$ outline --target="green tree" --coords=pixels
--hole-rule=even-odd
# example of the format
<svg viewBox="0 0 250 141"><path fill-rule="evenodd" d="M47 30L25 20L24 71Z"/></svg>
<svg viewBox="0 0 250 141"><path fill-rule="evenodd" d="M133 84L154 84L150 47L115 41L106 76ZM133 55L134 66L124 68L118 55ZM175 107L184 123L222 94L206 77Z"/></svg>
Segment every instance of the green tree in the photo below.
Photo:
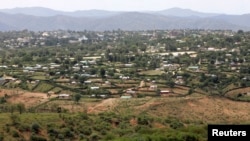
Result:
<svg viewBox="0 0 250 141"><path fill-rule="evenodd" d="M172 80L167 80L166 85L167 85L171 88L173 88L175 86L175 82Z"/></svg>
<svg viewBox="0 0 250 141"><path fill-rule="evenodd" d="M79 94L75 94L74 97L75 102L78 103L81 98L81 95Z"/></svg>
<svg viewBox="0 0 250 141"><path fill-rule="evenodd" d="M21 114L25 111L25 105L22 103L18 103L20 104L16 104L18 105L16 106L18 111L19 111L20 115Z"/></svg>
<svg viewBox="0 0 250 141"><path fill-rule="evenodd" d="M41 128L39 124L37 123L33 123L31 126L31 130L35 133L37 134L37 132L38 134Z"/></svg>
<svg viewBox="0 0 250 141"><path fill-rule="evenodd" d="M106 78L105 77L106 72L104 68L101 68L100 70L100 74L102 78Z"/></svg>

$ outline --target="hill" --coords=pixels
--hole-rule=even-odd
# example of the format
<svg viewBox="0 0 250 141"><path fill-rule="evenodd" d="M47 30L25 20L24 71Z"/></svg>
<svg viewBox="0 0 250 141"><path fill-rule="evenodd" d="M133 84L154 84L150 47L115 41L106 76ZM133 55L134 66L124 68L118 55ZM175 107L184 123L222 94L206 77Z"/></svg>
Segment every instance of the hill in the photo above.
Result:
<svg viewBox="0 0 250 141"><path fill-rule="evenodd" d="M8 14L21 14L34 16L43 17L48 17L61 15L75 17L89 17L100 18L107 17L119 14L123 12L117 12L101 10L81 10L70 12L60 11L47 8L39 7L28 7L26 8L22 8L4 9L0 9L0 13L1 12Z"/></svg>
<svg viewBox="0 0 250 141"><path fill-rule="evenodd" d="M129 12L113 11L95 10L77 11L71 12L59 11L46 8L38 7L31 7L27 8L4 9L0 10L0 31L13 30L21 30L25 29L37 31L46 30L56 30L60 29L67 30L93 30L97 31L114 30L120 29L125 30L148 30L157 29L161 30L172 29L192 29L231 30L250 30L249 20L250 16L249 14L241 15L227 15L212 13L207 13L197 12L192 10L186 9L174 8L160 11L142 12Z"/></svg>
<svg viewBox="0 0 250 141"><path fill-rule="evenodd" d="M155 13L167 16L185 17L204 17L202 18L208 17L212 17L217 16L222 14L214 13L204 13L195 11L188 9L175 8L171 8L169 9L168 9L160 11L155 12Z"/></svg>

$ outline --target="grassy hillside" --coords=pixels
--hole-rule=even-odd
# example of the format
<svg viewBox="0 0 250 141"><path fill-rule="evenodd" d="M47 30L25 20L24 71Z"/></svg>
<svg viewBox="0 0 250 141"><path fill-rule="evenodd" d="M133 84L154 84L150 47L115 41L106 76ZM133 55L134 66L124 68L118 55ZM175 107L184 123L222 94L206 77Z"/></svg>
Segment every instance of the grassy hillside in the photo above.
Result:
<svg viewBox="0 0 250 141"><path fill-rule="evenodd" d="M129 115L122 117L112 112L107 112L103 113L99 113L98 115L89 115L85 113L71 114L65 113L61 114L51 113L43 113L37 114L31 113L27 113L19 115L18 113L10 114L3 114L0 119L6 121L5 124L1 123L0 139L4 141L25 140L30 140L34 141L41 140L70 140L74 141L83 140L83 141L88 140L92 141L101 140L122 140L126 141L135 140L158 140L167 139L182 140L186 140L186 138L191 138L195 141L196 140L205 140L206 136L206 126L201 124L195 124L191 123L186 125L177 119L172 118L167 120L159 121L151 116L142 114L137 117Z"/></svg>
<svg viewBox="0 0 250 141"><path fill-rule="evenodd" d="M211 123L240 124L249 124L250 118L249 103L233 101L224 98L216 97L209 97L196 94L188 96L181 97L149 98L151 97L132 99L119 99L115 98L101 100L101 99L82 98L77 104L73 101L57 100L49 101L42 105L37 107L32 113L27 111L23 114L19 114L17 109L13 114L9 113L1 113L0 120L5 122L0 122L0 140L6 141L17 140L52 140L67 140L76 141L80 140L87 141L108 140L127 141L140 140L144 141L153 140L198 141L205 141L207 138L207 125ZM56 112L61 111L60 114Z"/></svg>

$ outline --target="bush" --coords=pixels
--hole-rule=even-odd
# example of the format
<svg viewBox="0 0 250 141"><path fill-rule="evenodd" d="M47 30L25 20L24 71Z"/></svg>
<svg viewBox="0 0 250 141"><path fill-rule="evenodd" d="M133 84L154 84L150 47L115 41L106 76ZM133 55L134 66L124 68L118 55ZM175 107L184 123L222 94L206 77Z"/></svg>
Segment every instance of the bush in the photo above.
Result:
<svg viewBox="0 0 250 141"><path fill-rule="evenodd" d="M33 135L30 136L30 141L47 141L47 139L41 136Z"/></svg>
<svg viewBox="0 0 250 141"><path fill-rule="evenodd" d="M110 140L111 141L115 139L115 135L111 133L108 133L104 138L104 140L109 141Z"/></svg>
<svg viewBox="0 0 250 141"><path fill-rule="evenodd" d="M10 118L12 122L13 125L16 126L20 124L20 117L19 116L15 114L11 114Z"/></svg>
<svg viewBox="0 0 250 141"><path fill-rule="evenodd" d="M38 133L39 133L41 127L40 126L38 123L33 123L31 126L31 131L37 134Z"/></svg>
<svg viewBox="0 0 250 141"><path fill-rule="evenodd" d="M184 124L178 121L174 121L170 123L170 127L174 129L176 129L180 128L184 126Z"/></svg>
<svg viewBox="0 0 250 141"><path fill-rule="evenodd" d="M80 132L81 133L85 135L91 135L92 133L92 129L89 127L81 127Z"/></svg>
<svg viewBox="0 0 250 141"><path fill-rule="evenodd" d="M3 135L0 134L0 141L4 141L4 139Z"/></svg>
<svg viewBox="0 0 250 141"><path fill-rule="evenodd" d="M90 137L90 141L99 141L100 139L99 135L97 134L92 134Z"/></svg>
<svg viewBox="0 0 250 141"><path fill-rule="evenodd" d="M143 125L149 125L153 120L153 119L145 115L141 115L143 116L139 116L137 120L138 120L138 124Z"/></svg>
<svg viewBox="0 0 250 141"><path fill-rule="evenodd" d="M182 139L185 141L199 141L200 140L198 136L192 133L188 133L184 134L181 134Z"/></svg>
<svg viewBox="0 0 250 141"><path fill-rule="evenodd" d="M0 100L0 104L6 103L7 102L5 98L3 97L1 97Z"/></svg>
<svg viewBox="0 0 250 141"><path fill-rule="evenodd" d="M12 136L15 138L21 137L20 136L18 132L14 130L13 132L12 130Z"/></svg>
<svg viewBox="0 0 250 141"><path fill-rule="evenodd" d="M58 138L60 139L64 139L64 135L60 133L59 135L58 133Z"/></svg>
<svg viewBox="0 0 250 141"><path fill-rule="evenodd" d="M59 132L55 129L51 128L48 128L47 131L50 136L58 136Z"/></svg>
<svg viewBox="0 0 250 141"><path fill-rule="evenodd" d="M80 113L79 115L82 120L88 120L89 118L87 113Z"/></svg>
<svg viewBox="0 0 250 141"><path fill-rule="evenodd" d="M74 133L68 128L64 128L63 131L64 136L70 138L74 137Z"/></svg>
<svg viewBox="0 0 250 141"><path fill-rule="evenodd" d="M177 119L173 117L167 117L169 118L165 119L165 123L168 123L169 124L171 128L176 129L180 128L184 126L184 124Z"/></svg>
<svg viewBox="0 0 250 141"><path fill-rule="evenodd" d="M17 128L20 132L26 132L30 131L30 126L27 124L22 124L24 123L20 124Z"/></svg>

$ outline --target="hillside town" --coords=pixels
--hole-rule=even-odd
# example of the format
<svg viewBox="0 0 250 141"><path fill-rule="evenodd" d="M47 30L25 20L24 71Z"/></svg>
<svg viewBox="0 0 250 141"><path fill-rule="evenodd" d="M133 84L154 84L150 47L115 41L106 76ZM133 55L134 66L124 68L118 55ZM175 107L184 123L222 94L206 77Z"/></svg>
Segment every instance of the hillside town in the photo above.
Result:
<svg viewBox="0 0 250 141"><path fill-rule="evenodd" d="M1 120L7 122L1 125L0 141L11 140L47 141L68 140L77 141L82 140L86 141L111 140L163 140L188 141L206 141L207 123L249 123L250 79L250 33L242 30L235 31L227 30L164 30L130 31L117 30L100 32L92 31L77 31L63 30L38 32L26 30L18 31L0 32L0 108Z"/></svg>
<svg viewBox="0 0 250 141"><path fill-rule="evenodd" d="M175 96L190 94L195 91L211 95L224 95L232 89L250 86L249 63L249 56L250 50L248 46L250 42L250 33L241 31L236 32L230 31L191 30L151 31L119 31L96 32L86 31L82 32L70 31L54 31L34 32L25 30L14 32L0 33L1 47L1 84L3 88L13 87L33 91L60 94L66 89L69 91L69 95L79 94L83 96L93 96L108 97L120 97L124 95L130 95L131 97L152 96L158 96L165 91ZM184 93L178 93L172 90L174 87L187 87L188 91ZM244 94L236 99L249 100L249 97L244 95L250 92L244 92ZM229 98L236 98L230 95Z"/></svg>

